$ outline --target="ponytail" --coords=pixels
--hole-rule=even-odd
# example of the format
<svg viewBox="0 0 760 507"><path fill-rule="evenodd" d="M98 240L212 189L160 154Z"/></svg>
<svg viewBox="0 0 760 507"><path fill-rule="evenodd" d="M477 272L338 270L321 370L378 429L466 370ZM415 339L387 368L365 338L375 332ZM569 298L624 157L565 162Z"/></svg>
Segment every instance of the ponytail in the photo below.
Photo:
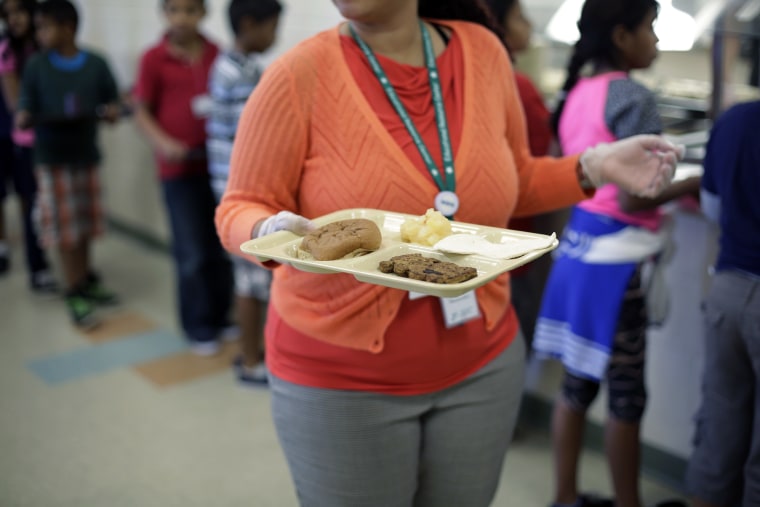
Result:
<svg viewBox="0 0 760 507"><path fill-rule="evenodd" d="M495 18L488 7L483 0L419 0L418 13L419 17L447 20L459 20L472 22L483 26L491 31L498 37L500 41L503 41L503 29L500 21Z"/></svg>
<svg viewBox="0 0 760 507"><path fill-rule="evenodd" d="M551 117L551 126L556 136L559 134L559 122L569 93L580 79L580 73L583 68L594 56L591 46L587 41L589 40L582 37L575 44L571 58L567 68L567 76L563 86L558 95L558 99L556 108Z"/></svg>

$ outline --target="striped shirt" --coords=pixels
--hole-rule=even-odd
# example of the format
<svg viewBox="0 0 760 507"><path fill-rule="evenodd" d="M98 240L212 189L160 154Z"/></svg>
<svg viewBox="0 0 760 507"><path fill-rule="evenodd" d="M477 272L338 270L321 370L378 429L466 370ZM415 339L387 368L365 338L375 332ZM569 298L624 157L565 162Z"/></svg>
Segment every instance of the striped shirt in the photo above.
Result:
<svg viewBox="0 0 760 507"><path fill-rule="evenodd" d="M213 106L207 122L207 147L212 188L217 196L221 196L225 189L229 172L229 163L239 117L248 98L260 79L263 70L256 55L246 55L236 51L227 51L219 54L212 67L209 79L209 93L213 102Z"/></svg>

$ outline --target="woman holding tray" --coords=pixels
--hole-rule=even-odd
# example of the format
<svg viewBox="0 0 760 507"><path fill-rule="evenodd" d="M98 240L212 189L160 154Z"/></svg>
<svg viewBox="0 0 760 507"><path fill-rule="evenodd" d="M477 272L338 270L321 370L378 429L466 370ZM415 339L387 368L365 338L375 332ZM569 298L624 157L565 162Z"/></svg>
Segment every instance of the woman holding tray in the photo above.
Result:
<svg viewBox="0 0 760 507"><path fill-rule="evenodd" d="M611 180L637 194L655 195L670 182L678 151L657 136L644 136L589 149L581 157L531 158L527 144L523 115L507 54L482 3L470 0L333 0L346 22L303 42L270 66L242 114L232 156L230 180L216 216L219 235L226 248L238 254L241 243L282 229L302 234L313 226L310 219L348 208L372 208L421 215L431 206L459 221L504 228L512 216L533 214L564 207L590 196L594 187ZM275 270L266 333L273 417L302 506L487 506L494 496L522 394L525 353L509 294L509 276L505 275L453 301L430 297L412 298L408 292L359 282L349 274L322 275L299 271L286 264Z"/></svg>

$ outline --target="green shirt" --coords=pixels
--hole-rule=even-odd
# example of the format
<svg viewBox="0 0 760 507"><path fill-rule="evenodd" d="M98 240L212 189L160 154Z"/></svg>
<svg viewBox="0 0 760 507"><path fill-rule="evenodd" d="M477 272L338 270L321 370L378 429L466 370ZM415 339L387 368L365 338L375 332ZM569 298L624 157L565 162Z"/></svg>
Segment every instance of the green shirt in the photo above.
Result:
<svg viewBox="0 0 760 507"><path fill-rule="evenodd" d="M99 163L100 157L97 142L97 120L95 115L98 106L114 102L118 99L118 92L114 77L105 60L100 56L90 51L80 51L75 57L65 58L52 51L46 51L36 55L29 60L25 68L19 106L20 110L28 111L36 119L55 119L55 122L37 123L35 127L35 163L40 164L78 164L89 165Z"/></svg>

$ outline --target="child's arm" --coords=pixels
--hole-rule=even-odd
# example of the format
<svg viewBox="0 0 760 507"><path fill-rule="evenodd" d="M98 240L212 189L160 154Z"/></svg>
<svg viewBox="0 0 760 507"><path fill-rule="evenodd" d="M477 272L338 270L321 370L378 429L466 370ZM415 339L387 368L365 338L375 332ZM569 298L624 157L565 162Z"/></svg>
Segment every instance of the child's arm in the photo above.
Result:
<svg viewBox="0 0 760 507"><path fill-rule="evenodd" d="M0 86L6 106L10 111L14 111L17 107L18 98L20 86L20 81L18 76L16 60L9 46L8 38L0 43Z"/></svg>
<svg viewBox="0 0 760 507"><path fill-rule="evenodd" d="M7 107L11 111L15 111L17 107L17 104L20 92L20 82L17 76L13 73L9 72L10 73L5 73L0 77L0 81L2 88L3 97Z"/></svg>
<svg viewBox="0 0 760 507"><path fill-rule="evenodd" d="M618 201L622 210L627 213L646 210L655 208L672 200L689 195L695 196L699 196L701 177L695 176L673 183L661 193L658 197L653 199L636 197L621 190L618 195Z"/></svg>
<svg viewBox="0 0 760 507"><path fill-rule="evenodd" d="M16 106L16 111L14 120L14 124L17 129L24 130L32 127L33 114L38 112L38 103L36 78L37 58L31 58L28 62L25 68L19 89Z"/></svg>
<svg viewBox="0 0 760 507"><path fill-rule="evenodd" d="M152 146L164 160L176 162L183 160L188 157L189 148L183 143L168 135L160 126L153 115L145 104L138 102L136 106L134 118L137 125Z"/></svg>
<svg viewBox="0 0 760 507"><path fill-rule="evenodd" d="M159 157L171 162L178 162L188 157L189 147L171 136L161 127L152 111L150 106L157 98L161 82L158 72L158 63L155 55L148 51L141 60L134 92L134 121Z"/></svg>
<svg viewBox="0 0 760 507"><path fill-rule="evenodd" d="M109 66L107 61L103 58L103 75L101 81L101 90L100 105L96 114L100 118L111 124L116 123L120 117L123 109L120 103L118 87L114 75Z"/></svg>

